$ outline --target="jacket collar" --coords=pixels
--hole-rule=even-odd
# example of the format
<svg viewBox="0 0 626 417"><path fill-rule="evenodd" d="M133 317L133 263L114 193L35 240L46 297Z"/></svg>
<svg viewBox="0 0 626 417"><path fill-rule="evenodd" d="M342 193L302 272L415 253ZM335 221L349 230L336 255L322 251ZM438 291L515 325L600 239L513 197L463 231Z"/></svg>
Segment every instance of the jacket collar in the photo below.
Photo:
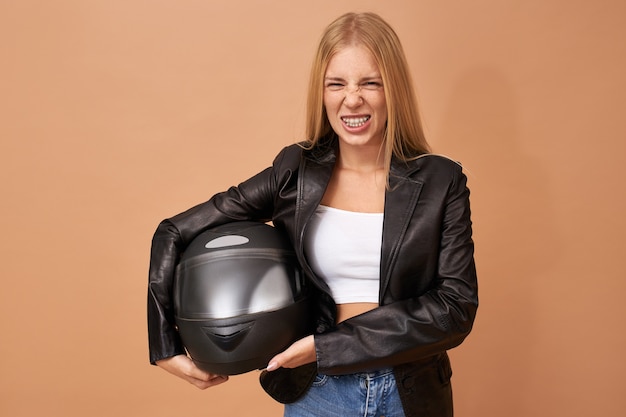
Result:
<svg viewBox="0 0 626 417"><path fill-rule="evenodd" d="M338 141L335 135L330 135L320 140L319 144L312 148L305 151L304 155L306 159L313 161L317 164L324 165L329 165L333 167L337 157L338 149ZM420 166L419 159L426 154L417 156L417 158L406 161L401 160L394 155L392 158L390 170L390 177L409 177L419 170Z"/></svg>

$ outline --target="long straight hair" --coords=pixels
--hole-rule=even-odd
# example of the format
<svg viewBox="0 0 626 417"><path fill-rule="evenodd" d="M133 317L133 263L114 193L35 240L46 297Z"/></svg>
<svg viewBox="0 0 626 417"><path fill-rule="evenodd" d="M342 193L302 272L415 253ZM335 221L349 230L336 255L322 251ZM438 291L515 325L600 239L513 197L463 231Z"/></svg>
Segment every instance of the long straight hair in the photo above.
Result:
<svg viewBox="0 0 626 417"><path fill-rule="evenodd" d="M312 148L323 138L328 136L332 130L323 102L324 88L324 79L329 62L336 53L343 48L354 45L361 45L368 49L375 59L382 77L387 109L387 124L384 136L383 147L385 158L385 171L388 179L392 156L406 161L431 151L423 131L412 81L403 49L396 33L381 17L373 13L348 13L341 16L329 25L323 33L312 66L308 90L305 147Z"/></svg>

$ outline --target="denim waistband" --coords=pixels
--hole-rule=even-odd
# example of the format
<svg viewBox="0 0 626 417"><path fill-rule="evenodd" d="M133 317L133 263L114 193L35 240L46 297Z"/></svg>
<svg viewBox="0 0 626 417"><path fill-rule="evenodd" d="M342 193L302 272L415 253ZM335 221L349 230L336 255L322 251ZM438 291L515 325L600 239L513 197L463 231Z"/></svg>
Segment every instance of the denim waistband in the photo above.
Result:
<svg viewBox="0 0 626 417"><path fill-rule="evenodd" d="M385 377L391 374L393 374L393 368L389 367L387 368L383 368L378 370L365 372L360 372L353 374L355 376L361 378L369 379L373 379L381 377Z"/></svg>

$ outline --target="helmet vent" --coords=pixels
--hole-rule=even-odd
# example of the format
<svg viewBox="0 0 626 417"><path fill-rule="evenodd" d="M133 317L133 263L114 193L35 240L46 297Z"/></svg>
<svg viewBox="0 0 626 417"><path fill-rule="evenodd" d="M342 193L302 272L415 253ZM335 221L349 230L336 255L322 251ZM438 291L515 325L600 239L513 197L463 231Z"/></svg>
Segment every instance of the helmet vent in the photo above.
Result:
<svg viewBox="0 0 626 417"><path fill-rule="evenodd" d="M248 322L227 326L203 326L202 329L207 336L217 347L226 352L230 352L237 348L244 339L255 323L251 321L252 322Z"/></svg>

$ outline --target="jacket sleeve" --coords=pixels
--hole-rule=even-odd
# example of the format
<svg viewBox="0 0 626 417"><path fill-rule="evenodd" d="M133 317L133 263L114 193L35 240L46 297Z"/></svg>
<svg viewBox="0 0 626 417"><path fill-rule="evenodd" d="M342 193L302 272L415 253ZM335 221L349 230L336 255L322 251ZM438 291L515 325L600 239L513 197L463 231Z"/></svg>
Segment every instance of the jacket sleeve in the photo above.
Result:
<svg viewBox="0 0 626 417"><path fill-rule="evenodd" d="M389 303L343 322L329 332L315 335L318 366L321 372L328 374L344 374L412 362L450 349L460 344L469 333L472 327L478 304L476 271L474 262L469 200L469 191L466 185L466 178L459 168L450 184L443 205L439 244L433 246L438 249L436 272L429 290L418 296Z"/></svg>
<svg viewBox="0 0 626 417"><path fill-rule="evenodd" d="M283 157L284 151L277 156L272 167L268 168L237 186L215 195L211 199L169 219L162 221L158 226L153 236L150 259L147 310L150 361L153 365L158 360L186 353L175 324L172 291L175 269L181 254L194 237L208 229L228 222L248 220L265 222L271 220L276 186L275 167Z"/></svg>

